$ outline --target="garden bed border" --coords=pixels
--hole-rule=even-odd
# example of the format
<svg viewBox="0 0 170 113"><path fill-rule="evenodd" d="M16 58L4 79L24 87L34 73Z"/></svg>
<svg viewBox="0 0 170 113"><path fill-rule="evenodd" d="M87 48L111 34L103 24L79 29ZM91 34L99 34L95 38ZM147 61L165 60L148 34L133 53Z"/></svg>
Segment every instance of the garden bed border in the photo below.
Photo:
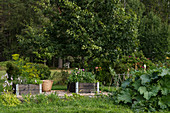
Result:
<svg viewBox="0 0 170 113"><path fill-rule="evenodd" d="M16 84L16 96L18 96L20 95L19 92L20 94L19 85L38 85L38 84ZM39 86L38 91L39 89L39 94L43 93L42 92L42 84L39 84ZM27 92L30 93L30 91L34 91L29 89L28 90Z"/></svg>

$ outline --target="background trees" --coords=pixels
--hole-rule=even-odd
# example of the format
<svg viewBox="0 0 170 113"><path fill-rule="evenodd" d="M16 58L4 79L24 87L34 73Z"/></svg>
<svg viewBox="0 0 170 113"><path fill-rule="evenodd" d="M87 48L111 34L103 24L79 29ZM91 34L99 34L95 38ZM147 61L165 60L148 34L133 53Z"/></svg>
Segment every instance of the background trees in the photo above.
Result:
<svg viewBox="0 0 170 113"><path fill-rule="evenodd" d="M70 56L81 59L78 60L82 67L90 63L98 58L99 61L115 62L116 60L124 55L129 55L135 51L142 50L145 56L155 61L164 59L168 50L168 31L168 0L162 0L147 1L139 0L98 0L94 1L86 0L82 1L76 0L43 0L39 1L29 0L3 0L1 7L1 24L0 37L1 49L0 60L9 60L12 53L19 53L23 56L30 58L33 62L46 62L50 65L52 65L51 61L52 57L55 64L55 58L66 58Z"/></svg>

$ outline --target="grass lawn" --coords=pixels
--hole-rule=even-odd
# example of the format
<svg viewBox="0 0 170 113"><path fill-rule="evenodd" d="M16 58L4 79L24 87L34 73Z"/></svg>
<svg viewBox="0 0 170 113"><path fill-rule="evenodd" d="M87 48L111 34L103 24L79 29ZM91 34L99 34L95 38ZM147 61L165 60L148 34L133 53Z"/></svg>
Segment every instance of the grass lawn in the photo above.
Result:
<svg viewBox="0 0 170 113"><path fill-rule="evenodd" d="M70 97L65 96L65 97L61 99L57 95L53 94L47 96L43 95L35 96L34 99L28 98L25 100L23 100L21 104L16 106L5 106L0 102L0 112L3 113L57 113L55 112L60 113L136 113L136 111L134 111L127 106L115 105L113 99L110 97L94 97L92 98L88 97L84 97L77 95ZM157 113L170 113L169 111L163 111L161 112L154 112ZM142 113L144 112L139 112Z"/></svg>
<svg viewBox="0 0 170 113"><path fill-rule="evenodd" d="M52 90L67 90L67 85L53 85L52 88Z"/></svg>
<svg viewBox="0 0 170 113"><path fill-rule="evenodd" d="M40 97L38 97L39 99L35 101L37 102L32 101L29 103L27 103L23 102L22 104L15 107L6 107L2 105L0 105L0 107L1 113L56 113L54 112L61 113L132 113L134 112L130 109L129 108L118 105L113 104L113 101L108 98L96 98L82 97L78 98L70 97L63 99L59 99L52 97L54 96L48 96L53 98L51 101L51 99L47 97L49 99L44 99L43 95L40 99Z"/></svg>

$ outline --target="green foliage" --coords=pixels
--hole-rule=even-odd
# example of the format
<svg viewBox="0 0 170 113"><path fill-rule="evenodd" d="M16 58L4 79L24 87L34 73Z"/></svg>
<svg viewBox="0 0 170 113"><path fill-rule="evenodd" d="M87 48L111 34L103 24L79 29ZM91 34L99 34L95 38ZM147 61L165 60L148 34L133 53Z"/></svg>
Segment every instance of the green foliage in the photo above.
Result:
<svg viewBox="0 0 170 113"><path fill-rule="evenodd" d="M51 72L50 71L48 67L40 64L36 64L25 61L23 61L25 60L21 58L20 59L18 54L14 54L13 57L14 60L16 60L12 62L8 62L6 66L7 66L7 71L6 71L8 74L8 80L13 80L13 83L17 84L17 83L21 84L28 83L39 84L43 82L39 79L47 79L50 75Z"/></svg>
<svg viewBox="0 0 170 113"><path fill-rule="evenodd" d="M3 61L5 62L0 62L0 70L6 70L6 63L7 65L8 61Z"/></svg>
<svg viewBox="0 0 170 113"><path fill-rule="evenodd" d="M110 61L112 61L119 55L131 53L136 49L139 43L137 39L137 27L138 23L136 14L132 11L126 12L119 0L112 0L100 2L98 1L88 1L80 3L79 1L71 1L67 0L52 2L45 0L41 0L43 1L38 1L34 7L34 11L41 17L41 25L32 23L27 25L20 35L18 35L18 39L21 45L29 50L31 54L36 54L40 58L46 60L50 58L55 55L55 56L65 58L68 56L77 57L79 56L83 58L79 61L84 63L85 57L88 62L92 59L99 57L107 59ZM31 46L32 50L29 49Z"/></svg>
<svg viewBox="0 0 170 113"><path fill-rule="evenodd" d="M0 95L0 103L1 103L5 106L16 106L21 104L21 101L16 97L17 96L13 94L8 92L6 94L4 91L4 94Z"/></svg>
<svg viewBox="0 0 170 113"><path fill-rule="evenodd" d="M14 64L12 63L14 62L8 62L6 65L7 70L6 71L8 74L10 80L12 76L13 77L16 78L18 74L19 76L21 73L18 67Z"/></svg>
<svg viewBox="0 0 170 113"><path fill-rule="evenodd" d="M139 111L154 111L164 109L169 110L170 104L166 99L169 99L170 97L170 85L168 81L170 80L170 70L167 68L156 68L158 69L147 70L147 72L141 71L135 71L132 73L133 77L129 80L126 80L122 85L116 92L114 96L116 96L116 102L120 103L121 102L130 105L134 110Z"/></svg>
<svg viewBox="0 0 170 113"><path fill-rule="evenodd" d="M31 0L24 1L22 0L10 0L6 1L4 0L0 2L3 7L0 8L1 9L1 13L0 14L2 18L1 19L0 41L0 46L2 49L0 50L2 54L0 54L0 59L9 60L11 60L11 55L15 53L18 53L26 55L29 53L23 49L18 43L18 41L16 37L17 34L20 34L22 29L24 29L26 24L30 24L30 21L32 21L36 23L38 23L38 20L39 16L35 14L35 13L32 7L35 5L35 1ZM31 50L31 49L32 48L28 49ZM29 56L31 56L30 54Z"/></svg>
<svg viewBox="0 0 170 113"><path fill-rule="evenodd" d="M155 61L164 60L168 51L168 26L167 24L162 22L160 18L152 12L149 12L148 14L141 19L141 22L139 28L139 34L138 38L140 41L140 45L139 49L143 51L144 55L148 58Z"/></svg>
<svg viewBox="0 0 170 113"><path fill-rule="evenodd" d="M73 82L88 83L95 83L96 82L95 77L95 75L91 72L87 72L83 69L79 69L77 68L73 70L72 70L69 77L68 76L68 81L69 83Z"/></svg>
<svg viewBox="0 0 170 113"><path fill-rule="evenodd" d="M120 59L116 59L118 60L115 62L114 61L114 66L113 66L117 74L127 73L128 71L135 70L135 69L138 70L144 70L144 64L146 65L146 69L151 69L149 68L155 67L155 64L150 60L144 56L142 51L138 52L134 52L132 55L128 56L124 56Z"/></svg>
<svg viewBox="0 0 170 113"><path fill-rule="evenodd" d="M43 64L35 64L35 68L38 70L38 74L41 80L44 80L49 78L51 73L51 72L48 66Z"/></svg>

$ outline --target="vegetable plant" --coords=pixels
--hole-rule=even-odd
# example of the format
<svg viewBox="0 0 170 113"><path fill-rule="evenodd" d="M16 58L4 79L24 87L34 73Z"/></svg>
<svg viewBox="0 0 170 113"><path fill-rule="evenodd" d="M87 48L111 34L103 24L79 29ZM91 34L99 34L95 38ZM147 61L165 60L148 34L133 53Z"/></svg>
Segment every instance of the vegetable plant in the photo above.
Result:
<svg viewBox="0 0 170 113"><path fill-rule="evenodd" d="M114 98L117 103L121 103L129 105L134 109L137 111L150 111L165 110L169 110L170 106L170 81L170 69L161 67L161 68L154 69L145 71L133 71L132 73L133 77L128 79L122 83L121 87L115 92L114 93Z"/></svg>

